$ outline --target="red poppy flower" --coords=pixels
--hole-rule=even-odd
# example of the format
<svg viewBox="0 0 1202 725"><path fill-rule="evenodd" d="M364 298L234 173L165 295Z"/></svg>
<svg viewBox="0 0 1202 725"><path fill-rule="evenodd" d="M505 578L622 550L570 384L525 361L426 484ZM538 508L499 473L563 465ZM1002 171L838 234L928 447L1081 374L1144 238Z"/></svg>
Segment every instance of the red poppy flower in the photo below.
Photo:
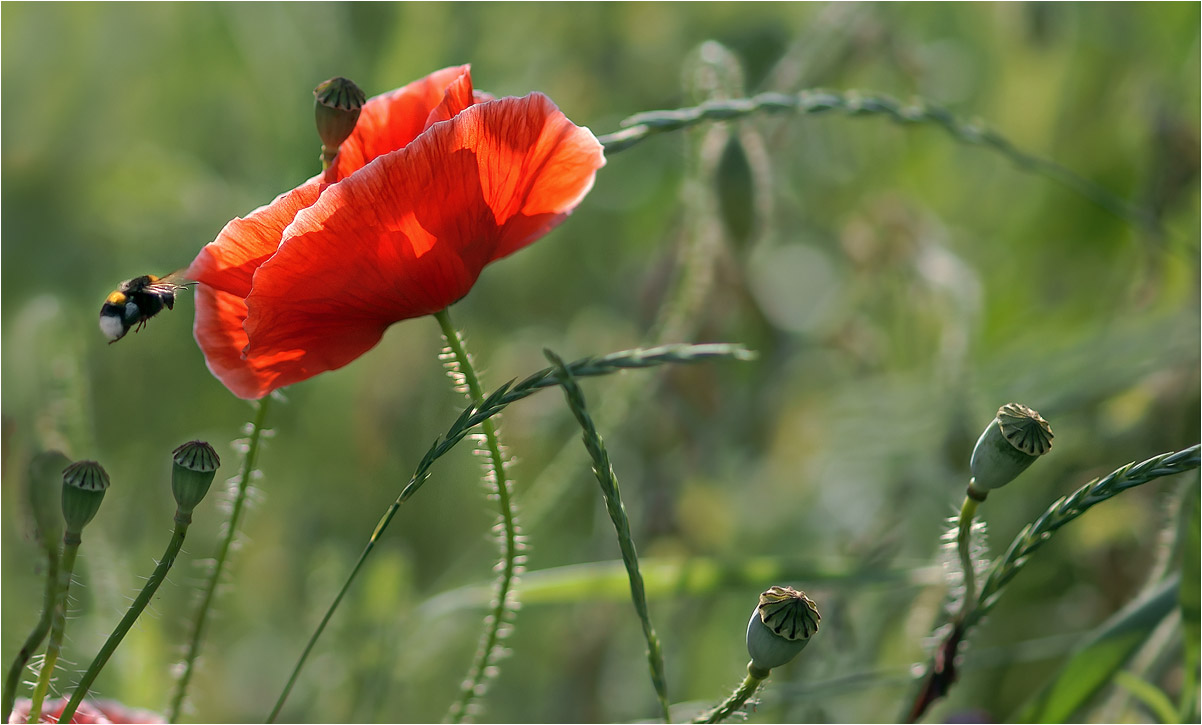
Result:
<svg viewBox="0 0 1202 725"><path fill-rule="evenodd" d="M113 700L82 701L71 719L70 723L166 723L166 718L151 711L129 708ZM47 700L42 709L41 722L56 723L68 702L67 698L56 700ZM9 723L25 723L28 719L31 702L28 698L22 698L17 701L9 718Z"/></svg>
<svg viewBox="0 0 1202 725"><path fill-rule="evenodd" d="M438 312L467 294L485 265L523 248L558 225L584 197L605 160L600 144L588 129L573 125L544 94L497 99L473 92L468 66L444 69L397 90L366 101L354 131L327 170L244 217L232 220L200 253L185 274L198 282L194 334L212 373L240 398L257 399L276 389L346 365L377 344L386 328L397 321Z"/></svg>

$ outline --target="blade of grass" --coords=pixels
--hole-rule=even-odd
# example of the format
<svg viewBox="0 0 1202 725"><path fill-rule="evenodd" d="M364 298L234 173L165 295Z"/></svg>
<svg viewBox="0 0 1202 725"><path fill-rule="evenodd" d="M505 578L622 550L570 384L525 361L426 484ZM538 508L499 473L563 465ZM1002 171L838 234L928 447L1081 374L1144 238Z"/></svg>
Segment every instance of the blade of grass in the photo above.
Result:
<svg viewBox="0 0 1202 725"><path fill-rule="evenodd" d="M1143 703L1148 710L1155 715L1160 723L1178 723L1183 721L1177 719L1176 710L1170 698L1164 691L1152 684L1127 671L1120 671L1115 674L1114 679L1115 684L1125 689L1136 699Z"/></svg>
<svg viewBox="0 0 1202 725"><path fill-rule="evenodd" d="M730 562L709 558L669 559L643 556L638 559L648 599L669 597L710 595L721 589L754 588L766 580L803 580L830 590L873 584L913 587L932 586L943 582L943 567L936 565L918 565L912 568L883 569L858 567L851 560L826 562L765 556L744 558ZM610 560L527 571L522 577L524 605L558 604L591 600L617 601L629 597L629 583L623 560ZM489 606L493 594L491 584L482 582L448 590L427 599L418 609L427 616L443 615L463 609L481 609Z"/></svg>
<svg viewBox="0 0 1202 725"><path fill-rule="evenodd" d="M1108 619L1085 644L1072 655L1068 661L1034 698L1012 717L1017 722L1055 723L1072 721L1096 694L1110 681L1165 617L1173 611L1177 599L1180 579L1174 576L1140 598L1132 602Z"/></svg>

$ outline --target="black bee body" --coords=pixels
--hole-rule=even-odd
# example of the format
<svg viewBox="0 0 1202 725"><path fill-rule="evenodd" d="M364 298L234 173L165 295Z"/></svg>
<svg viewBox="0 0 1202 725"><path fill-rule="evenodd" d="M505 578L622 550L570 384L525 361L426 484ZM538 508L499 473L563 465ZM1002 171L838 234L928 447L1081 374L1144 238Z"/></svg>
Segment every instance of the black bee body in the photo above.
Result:
<svg viewBox="0 0 1202 725"><path fill-rule="evenodd" d="M131 328L135 328L135 332L145 325L147 321L165 308L173 309L176 291L186 288L190 283L176 283L177 273L160 278L154 275L145 275L128 280L120 284L116 290L109 294L101 309L99 322L100 328L112 344L127 334Z"/></svg>

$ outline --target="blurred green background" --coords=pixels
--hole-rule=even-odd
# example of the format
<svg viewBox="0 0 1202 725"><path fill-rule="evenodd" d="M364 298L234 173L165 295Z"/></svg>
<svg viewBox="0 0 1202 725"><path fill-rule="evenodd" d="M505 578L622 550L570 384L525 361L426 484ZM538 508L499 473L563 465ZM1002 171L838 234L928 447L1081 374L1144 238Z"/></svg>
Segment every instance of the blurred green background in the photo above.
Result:
<svg viewBox="0 0 1202 725"><path fill-rule="evenodd" d="M214 555L222 518L219 491L239 467L232 445L252 411L210 376L190 334L191 296L112 347L95 324L103 297L125 278L180 269L225 225L318 171L310 89L332 75L352 77L372 96L449 65L472 62L475 87L503 96L545 91L574 122L607 134L628 114L756 92L862 88L940 103L964 118L980 117L1021 148L1057 161L1156 215L1166 233L1156 236L990 151L958 144L934 126L901 127L880 118L775 116L669 134L612 157L578 211L548 238L490 268L454 312L490 388L543 367L543 346L571 359L658 341L736 341L759 351L758 361L628 373L583 384L620 479L647 575L674 703L716 703L744 674L743 630L758 593L774 583L804 588L822 609L823 630L801 658L774 673L754 721L892 721L902 707L909 663L920 661L944 591L936 565L945 519L960 504L971 446L1000 404L1020 401L1044 413L1057 433L1053 453L981 508L996 550L1058 497L1126 462L1191 445L1199 438L1199 5L1183 4L42 4L4 3L2 17L3 630L0 651L6 665L38 615L42 568L25 533L21 480L30 455L49 446L103 462L114 483L84 540L64 659L86 667L171 536L170 450L190 438L212 441L225 463L170 578L94 687L103 696L162 711L205 560ZM377 522L430 444L464 405L444 378L437 323L421 318L395 326L376 349L344 369L295 385L272 410L254 498L192 689L192 721L259 721L266 715L304 643ZM549 390L512 407L501 421L530 543L524 607L481 718L499 721L611 721L654 717L657 710L624 580L543 570L617 559L618 548L562 394ZM432 480L400 513L315 652L282 718L297 721L438 721L452 700L475 650L495 554L477 460L467 443L437 463ZM930 716L939 721L974 709L1004 719L1050 676L1075 644L1140 590L1164 552L1178 491L1198 486L1193 475L1148 485L1095 508L1042 550L975 635L961 682ZM1139 708L1113 701L1098 717L1147 718ZM1178 693L1183 672L1166 664L1155 682ZM663 573L682 569L698 575L683 586Z"/></svg>

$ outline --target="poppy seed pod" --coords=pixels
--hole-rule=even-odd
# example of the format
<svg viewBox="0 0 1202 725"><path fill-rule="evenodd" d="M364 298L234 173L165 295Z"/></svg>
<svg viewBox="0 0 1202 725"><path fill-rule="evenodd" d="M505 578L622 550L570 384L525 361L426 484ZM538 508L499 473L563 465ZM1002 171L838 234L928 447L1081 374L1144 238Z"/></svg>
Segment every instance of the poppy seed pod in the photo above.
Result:
<svg viewBox="0 0 1202 725"><path fill-rule="evenodd" d="M980 500L991 490L999 488L1013 480L1038 458L1050 450L1054 436L1048 422L1036 411L1023 405L1011 403L1000 407L996 416L979 438L972 454L970 466L973 478L969 485L969 495Z"/></svg>
<svg viewBox="0 0 1202 725"><path fill-rule="evenodd" d="M26 481L28 502L32 513L35 530L34 534L41 545L48 549L56 547L62 537L63 521L61 510L61 485L63 472L72 462L58 450L38 453L30 462Z"/></svg>
<svg viewBox="0 0 1202 725"><path fill-rule="evenodd" d="M92 519L98 511L110 482L108 475L96 461L82 461L68 466L62 473L63 479L61 506L68 537L77 537L82 530Z"/></svg>
<svg viewBox="0 0 1202 725"><path fill-rule="evenodd" d="M808 643L811 636L817 631L821 617L814 603L803 592L787 587L774 586L762 593L749 622L746 638L747 646L751 661L749 671L757 677L766 677L768 671L792 660Z"/></svg>
<svg viewBox="0 0 1202 725"><path fill-rule="evenodd" d="M173 451L172 492L179 508L182 512L189 513L205 498L221 461L212 446L202 441L191 441L180 446Z"/></svg>
<svg viewBox="0 0 1202 725"><path fill-rule="evenodd" d="M321 83L314 89L316 126L324 147L328 150L331 157L354 130L366 99L364 92L354 82L342 77L335 77Z"/></svg>

